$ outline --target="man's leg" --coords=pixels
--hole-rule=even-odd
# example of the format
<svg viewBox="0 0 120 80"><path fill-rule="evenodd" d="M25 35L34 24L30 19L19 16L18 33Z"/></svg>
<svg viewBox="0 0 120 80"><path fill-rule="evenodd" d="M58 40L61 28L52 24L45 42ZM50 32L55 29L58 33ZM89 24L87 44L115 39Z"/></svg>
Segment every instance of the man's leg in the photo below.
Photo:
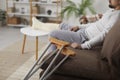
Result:
<svg viewBox="0 0 120 80"><path fill-rule="evenodd" d="M60 40L66 41L71 43L75 42L79 44L84 43L82 42L86 41L86 38L82 35L84 35L81 30L81 33L80 31L78 32L74 32L66 30L54 30L56 31L52 31L49 36ZM48 51L48 53L49 53L57 48L56 47L53 43L53 46L52 44Z"/></svg>
<svg viewBox="0 0 120 80"><path fill-rule="evenodd" d="M71 30L69 29L73 27L74 26L67 23L62 22L59 26L61 30Z"/></svg>
<svg viewBox="0 0 120 80"><path fill-rule="evenodd" d="M47 52L48 54L57 49L57 48L53 43L49 48Z"/></svg>
<svg viewBox="0 0 120 80"><path fill-rule="evenodd" d="M69 29L73 27L74 26L67 23L62 22L59 26L60 30L71 30ZM48 52L49 53L56 49L57 47L53 44L52 44L49 49ZM52 33L51 32L51 34L52 34Z"/></svg>
<svg viewBox="0 0 120 80"><path fill-rule="evenodd" d="M49 36L60 40L66 41L71 43L75 42L79 44L83 43L86 39L85 38L83 35L85 35L80 33L81 32L76 32L64 30L55 30L51 32Z"/></svg>

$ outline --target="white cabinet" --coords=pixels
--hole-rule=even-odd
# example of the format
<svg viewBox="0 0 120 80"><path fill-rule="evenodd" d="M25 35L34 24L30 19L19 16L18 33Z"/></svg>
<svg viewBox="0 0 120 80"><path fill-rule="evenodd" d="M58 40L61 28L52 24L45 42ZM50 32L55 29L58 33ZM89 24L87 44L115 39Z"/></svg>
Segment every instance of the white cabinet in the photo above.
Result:
<svg viewBox="0 0 120 80"><path fill-rule="evenodd" d="M7 20L8 26L20 26L24 27L25 26L32 25L32 17L35 16L39 19L42 18L47 18L47 21L50 22L60 22L61 20L60 14L62 7L62 0L6 0L7 14ZM13 17L17 19L11 19L13 20L13 24L12 21L8 18L10 18ZM14 22L15 20L19 21L21 22ZM18 19L17 18L22 20L20 21L21 20L16 20ZM24 22L25 21L27 22Z"/></svg>

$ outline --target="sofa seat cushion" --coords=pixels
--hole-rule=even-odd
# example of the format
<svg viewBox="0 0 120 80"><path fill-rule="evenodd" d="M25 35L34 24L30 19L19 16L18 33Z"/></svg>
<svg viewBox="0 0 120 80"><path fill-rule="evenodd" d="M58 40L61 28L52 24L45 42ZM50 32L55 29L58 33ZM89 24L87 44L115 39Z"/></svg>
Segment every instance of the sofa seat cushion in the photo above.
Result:
<svg viewBox="0 0 120 80"><path fill-rule="evenodd" d="M81 50L73 49L76 53L76 55L74 56L68 57L70 58L63 63L65 64L62 64L56 72L57 73L64 75L66 75L78 77L85 77L95 79L99 80L98 79L102 80L101 79L103 80L103 78L108 78L107 75L108 77L109 70L106 62L105 62L100 59L100 49L96 50Z"/></svg>
<svg viewBox="0 0 120 80"><path fill-rule="evenodd" d="M88 79L81 78L79 77L75 77L63 75L58 74L54 74L47 79L49 80L90 80Z"/></svg>

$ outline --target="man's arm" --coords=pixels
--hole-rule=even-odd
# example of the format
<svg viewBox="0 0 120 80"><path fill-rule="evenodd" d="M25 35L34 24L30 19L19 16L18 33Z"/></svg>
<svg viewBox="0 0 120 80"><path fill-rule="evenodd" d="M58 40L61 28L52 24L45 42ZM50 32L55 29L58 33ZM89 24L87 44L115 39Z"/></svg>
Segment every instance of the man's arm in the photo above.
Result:
<svg viewBox="0 0 120 80"><path fill-rule="evenodd" d="M108 32L109 31L103 31L102 33L90 40L85 42L86 43L81 44L81 48L84 49L91 49L91 48L100 44L104 41L105 37Z"/></svg>
<svg viewBox="0 0 120 80"><path fill-rule="evenodd" d="M103 42L103 41L105 37L108 32L109 31L103 31L102 34L98 35L98 36L93 38L93 39L90 40L85 42L86 43L80 44L79 44L75 42L70 45L72 48L79 49L90 49L95 46L98 45Z"/></svg>
<svg viewBox="0 0 120 80"><path fill-rule="evenodd" d="M87 16L83 16L80 18L80 20L79 20L82 25L77 26L75 26L70 29L71 31L74 31L74 32L78 31L79 29L81 29L81 28L86 28L89 27L89 25L93 24L91 22L94 22L100 19L100 18L102 18L102 14L97 14L97 15L94 15L90 17L87 17ZM89 23L90 22L90 23Z"/></svg>
<svg viewBox="0 0 120 80"><path fill-rule="evenodd" d="M70 27L70 31L74 31L75 32L79 30L80 29L86 28L90 26L90 25L94 23L87 23L89 24L84 24L72 27L71 29Z"/></svg>
<svg viewBox="0 0 120 80"><path fill-rule="evenodd" d="M97 21L102 18L103 15L101 14L95 14L97 15L87 16L82 16L79 21L80 21L81 24L85 24L90 23Z"/></svg>
<svg viewBox="0 0 120 80"><path fill-rule="evenodd" d="M95 22L102 18L103 14L95 14L97 15L88 16L87 18L89 23Z"/></svg>
<svg viewBox="0 0 120 80"><path fill-rule="evenodd" d="M91 16L87 17L89 16L82 16L84 17L80 18L80 22L82 24L78 26L80 30L82 28L86 28L89 27L92 23L93 25L93 22L97 21L102 18L103 15L102 14L99 14Z"/></svg>
<svg viewBox="0 0 120 80"><path fill-rule="evenodd" d="M109 31L114 25L116 23L120 17L119 13L118 15L115 15L111 17L108 23L109 24L104 25L106 26L106 30L105 28L104 31L100 32L102 33L92 39L88 41L84 42L86 43L81 44L82 49L90 49L95 46L101 44L99 43L103 42L106 35Z"/></svg>

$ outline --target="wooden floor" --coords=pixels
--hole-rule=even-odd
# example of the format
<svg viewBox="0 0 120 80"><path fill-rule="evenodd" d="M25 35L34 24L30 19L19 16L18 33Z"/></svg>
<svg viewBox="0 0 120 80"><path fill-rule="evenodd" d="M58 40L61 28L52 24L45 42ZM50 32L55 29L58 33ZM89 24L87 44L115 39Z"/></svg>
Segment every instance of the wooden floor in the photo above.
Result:
<svg viewBox="0 0 120 80"><path fill-rule="evenodd" d="M2 62L1 61L0 65L4 65L6 64L10 61L7 61L9 57L10 56L11 56L10 52L8 52L11 48L8 50L8 47L7 50L5 50L6 48L7 47L13 44L14 43L19 42L17 41L22 41L23 39L23 34L20 33L20 28L12 27L0 27L0 52L1 50L0 55L0 59ZM23 80L20 78L23 78L27 72L28 70L29 72L29 70L33 64L35 60L35 56L34 55L31 57L27 55L32 55L32 53L28 54L30 53L27 53L22 56L21 57L20 53L16 52L16 55L17 57L15 57L16 61L17 61L18 58L17 58L19 55L20 60L18 60L18 62L21 61L22 61L25 63L21 65L20 65L18 69L16 71L12 70L15 68L10 68L6 65L6 67L4 67L4 68L8 68L5 70L8 70L6 74L6 71L2 70L2 72L0 70L0 73L3 73L0 75L0 80L4 80L2 79L9 80ZM40 42L43 43L47 43L48 41L48 36L43 36L45 37L39 37L39 44ZM28 42L29 41L32 40L32 44L35 43L35 37L27 37ZM13 71L12 75L11 73L10 75L7 79L6 76L6 75L10 73L8 72L10 72ZM24 60L23 58L22 60L23 56L26 60L27 57L31 58L24 62L23 59ZM12 59L15 59L13 58L8 60L12 61L13 64L16 64L13 62L16 62ZM38 73L37 76L32 79L33 80L37 78L38 78ZM3 67L3 66L0 66L0 69L3 69ZM40 46L40 48L41 50L43 46ZM5 55L7 55L8 53L8 56L4 56ZM32 47L33 49L36 47ZM4 52L5 54L2 53ZM35 53L34 51L33 54ZM6 63L5 61L6 58ZM30 45L29 47L31 47ZM11 67L13 67L12 65ZM3 59L2 57L3 56Z"/></svg>

